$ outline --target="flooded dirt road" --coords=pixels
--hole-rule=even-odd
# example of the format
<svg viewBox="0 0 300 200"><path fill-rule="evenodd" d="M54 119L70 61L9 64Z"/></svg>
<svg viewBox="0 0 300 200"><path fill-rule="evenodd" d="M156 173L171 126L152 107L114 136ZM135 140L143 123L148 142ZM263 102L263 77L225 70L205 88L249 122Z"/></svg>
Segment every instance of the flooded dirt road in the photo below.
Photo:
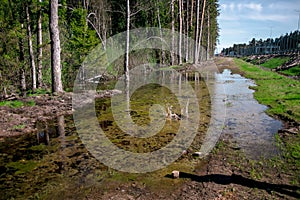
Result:
<svg viewBox="0 0 300 200"><path fill-rule="evenodd" d="M3 139L0 145L0 192L0 199L38 199L162 199L227 199L296 198L298 194L294 191L300 189L289 185L291 177L266 164L262 161L256 162L251 159L268 158L276 156L279 152L274 142L274 135L282 126L280 122L271 118L264 113L266 107L259 104L253 99L253 90L249 89L253 82L239 75L233 74L226 68L222 72L197 79L194 73L185 77L197 91L201 115L197 134L190 148L175 162L166 168L154 172L143 174L134 174L119 172L105 166L95 159L86 148L77 132L73 122L72 115L57 117L53 122L39 124L38 132L21 136ZM170 142L176 133L180 121L169 121L159 135L149 139L137 140L123 133L116 125L112 116L109 97L96 100L96 107L99 124L114 144L129 151L144 152L151 151ZM149 116L147 111L150 105L159 101L173 105L174 113L180 113L175 97L163 88L156 85L148 85L132 95L131 114L135 123L140 124L149 123ZM226 105L225 121L222 134L216 147L209 155L201 159L193 156L194 152L200 150L209 126L212 115L211 108L217 102ZM169 175L174 170L178 170L182 173L180 179L172 179ZM214 87L214 94L209 94L207 85ZM180 89L179 81L174 81L174 89ZM274 179L274 175L279 177Z"/></svg>

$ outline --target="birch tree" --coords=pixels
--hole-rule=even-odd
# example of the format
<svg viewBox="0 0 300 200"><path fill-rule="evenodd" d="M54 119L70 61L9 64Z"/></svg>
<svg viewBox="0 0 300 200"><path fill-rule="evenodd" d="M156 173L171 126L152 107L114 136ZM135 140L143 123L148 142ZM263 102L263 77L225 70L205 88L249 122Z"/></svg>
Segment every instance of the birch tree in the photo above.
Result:
<svg viewBox="0 0 300 200"><path fill-rule="evenodd" d="M179 3L179 34L178 49L179 65L183 64L182 63L182 41L183 25L183 11L182 0L179 0L178 5Z"/></svg>
<svg viewBox="0 0 300 200"><path fill-rule="evenodd" d="M130 0L127 0L127 10L126 15L127 13L126 18L126 42L125 59L125 64L124 68L125 76L126 81L129 81L129 54L130 32L130 19L131 15L130 8Z"/></svg>
<svg viewBox="0 0 300 200"><path fill-rule="evenodd" d="M200 0L197 0L196 19L196 26L195 37L194 52L194 64L197 64L198 62L198 49L199 33L199 29L200 13Z"/></svg>
<svg viewBox="0 0 300 200"><path fill-rule="evenodd" d="M172 30L171 31L172 36L171 47L172 48L171 51L171 65L174 65L175 63L175 59L174 52L173 52L175 48L175 12L174 14L175 10L175 0L171 0L171 14L172 18L171 27Z"/></svg>
<svg viewBox="0 0 300 200"><path fill-rule="evenodd" d="M210 39L211 41L210 36L210 30L211 32L210 27L210 16L209 7L207 10L207 43L206 56L206 60L209 60L210 58Z"/></svg>
<svg viewBox="0 0 300 200"><path fill-rule="evenodd" d="M198 46L197 53L198 51L197 59L197 63L198 61L199 58L202 59L200 58L201 54L201 46L202 42L203 28L204 22L205 12L206 4L206 0L203 0L202 14L201 19L200 31L199 36Z"/></svg>
<svg viewBox="0 0 300 200"><path fill-rule="evenodd" d="M37 34L38 56L37 59L37 66L38 64L37 71L37 78L38 88L44 87L43 86L42 68L42 63L43 51L42 47L43 43L42 32L42 10L41 6L39 7L38 16ZM42 2L42 0L39 0L40 5Z"/></svg>
<svg viewBox="0 0 300 200"><path fill-rule="evenodd" d="M30 22L31 24L30 18L29 7L27 3L25 8L26 12L27 29L28 41L28 45L30 60L31 71L32 89L33 93L36 89L36 85L37 87L36 80L36 71L35 58L33 48L32 36L32 32Z"/></svg>

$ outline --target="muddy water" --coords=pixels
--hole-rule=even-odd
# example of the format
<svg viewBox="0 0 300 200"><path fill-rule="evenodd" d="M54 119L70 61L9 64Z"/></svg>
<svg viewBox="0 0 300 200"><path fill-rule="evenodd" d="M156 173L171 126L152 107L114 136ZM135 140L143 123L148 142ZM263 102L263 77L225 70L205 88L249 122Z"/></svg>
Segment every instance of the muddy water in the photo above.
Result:
<svg viewBox="0 0 300 200"><path fill-rule="evenodd" d="M249 157L257 159L261 157L269 158L278 154L278 150L275 144L275 133L282 128L282 123L279 121L272 118L265 113L267 107L258 103L253 97L254 90L249 89L250 86L255 86L254 82L237 74L232 74L230 70L224 70L224 73L216 75L216 87L221 86L225 88L225 93L220 93L226 104L226 121L223 133L227 135L234 142L236 142L238 148L242 149Z"/></svg>
<svg viewBox="0 0 300 200"><path fill-rule="evenodd" d="M160 171L143 175L134 175L116 172L97 161L88 151L76 131L72 116L62 116L51 122L45 124L41 122L37 124L38 132L23 136L7 139L0 142L0 199L37 199L49 196L53 199L70 198L84 198L87 191L96 185L100 188L104 188L112 182L122 180L132 180L143 183L149 182L153 185L171 185L175 183L163 178L168 173L174 169L180 168L184 171L192 170L196 161L188 155L184 155L177 161L167 168ZM282 124L264 114L265 107L258 104L253 98L253 91L248 89L252 82L237 75L232 75L226 69L223 74L216 74L214 78L204 81L194 74L188 74L178 77L174 77L174 89L180 91L182 82L188 80L195 90L199 101L200 117L199 126L196 136L188 152L199 151L208 129L212 114L210 104L224 102L227 108L225 125L223 133L230 136L237 145L249 155L260 156L267 154L268 156L273 155L276 150L274 144L274 134ZM166 145L175 137L180 121L174 120L169 120L158 134L147 139L136 139L120 130L114 121L111 110L109 98L95 100L96 113L100 126L104 131L107 137L117 146L128 151L141 153L154 151ZM172 105L172 112L180 114L182 110L179 106L176 97L167 89L155 84L150 84L138 89L131 97L131 107L130 114L134 122L139 125L149 124L150 119L148 110L152 105L160 102L166 106ZM208 91L207 84L213 88L211 96ZM217 107L219 105L211 105Z"/></svg>

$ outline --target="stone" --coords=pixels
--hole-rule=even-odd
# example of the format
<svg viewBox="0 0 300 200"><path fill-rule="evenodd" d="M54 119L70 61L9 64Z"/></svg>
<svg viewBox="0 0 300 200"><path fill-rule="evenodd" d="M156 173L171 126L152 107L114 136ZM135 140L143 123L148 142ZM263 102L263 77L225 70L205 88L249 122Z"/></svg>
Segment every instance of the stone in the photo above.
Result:
<svg viewBox="0 0 300 200"><path fill-rule="evenodd" d="M203 155L203 153L201 152L195 152L194 151L193 156L200 157L204 156Z"/></svg>
<svg viewBox="0 0 300 200"><path fill-rule="evenodd" d="M180 178L179 177L180 172L176 170L174 170L173 172L172 170L172 175L174 179Z"/></svg>

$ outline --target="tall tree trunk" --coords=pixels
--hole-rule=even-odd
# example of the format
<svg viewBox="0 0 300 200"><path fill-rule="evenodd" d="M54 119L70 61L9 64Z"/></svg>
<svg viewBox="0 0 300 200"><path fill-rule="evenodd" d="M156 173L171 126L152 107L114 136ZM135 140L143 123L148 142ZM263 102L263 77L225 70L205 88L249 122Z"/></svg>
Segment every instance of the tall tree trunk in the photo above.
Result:
<svg viewBox="0 0 300 200"><path fill-rule="evenodd" d="M175 47L175 15L174 11L175 13L175 8L173 7L175 7L174 3L175 5L175 0L171 0L171 11L172 19L171 26L172 32L171 30L172 34L171 32L172 36L171 47L172 48L171 51L171 65L174 65L175 63L175 57L174 53Z"/></svg>
<svg viewBox="0 0 300 200"><path fill-rule="evenodd" d="M37 76L38 88L42 88L43 86L42 68L42 63L43 51L42 47L43 43L42 34L42 10L41 6L40 6L38 16L37 40L38 46L38 56L37 60L38 64ZM42 0L39 0L40 5L42 3Z"/></svg>
<svg viewBox="0 0 300 200"><path fill-rule="evenodd" d="M190 27L193 27L193 22L194 8L194 0L192 0L191 5L191 10L190 23ZM190 0L186 0L188 1Z"/></svg>
<svg viewBox="0 0 300 200"><path fill-rule="evenodd" d="M130 17L131 13L130 8L130 0L127 0L127 21L126 38L126 42L125 59L125 64L124 68L125 76L125 81L129 81L129 50L130 46L129 48L130 38Z"/></svg>
<svg viewBox="0 0 300 200"><path fill-rule="evenodd" d="M196 19L196 25L195 38L194 53L194 64L197 64L198 62L198 50L199 34L199 22L200 18L199 20L200 16L200 0L197 0L197 4Z"/></svg>
<svg viewBox="0 0 300 200"><path fill-rule="evenodd" d="M26 79L24 65L25 58L24 55L24 45L22 37L21 39L20 37L18 42L19 48L19 60L22 65L20 71L20 87L22 96L25 96L26 94ZM24 28L24 24L22 22L21 27L22 30Z"/></svg>
<svg viewBox="0 0 300 200"><path fill-rule="evenodd" d="M210 17L209 6L207 9L207 30L208 28L207 33L207 43L206 56L206 60L209 60L210 58Z"/></svg>
<svg viewBox="0 0 300 200"><path fill-rule="evenodd" d="M200 31L199 36L198 51L198 58L202 59L201 58L201 48L202 40L203 28L204 22L205 12L206 4L206 0L203 0L202 14L201 19Z"/></svg>
<svg viewBox="0 0 300 200"><path fill-rule="evenodd" d="M34 92L36 89L36 71L35 58L33 49L32 38L32 33L30 23L30 17L28 5L26 5L26 13L27 27L28 41L29 51L30 59L32 82L32 91Z"/></svg>
<svg viewBox="0 0 300 200"><path fill-rule="evenodd" d="M63 92L62 82L61 77L61 55L60 39L59 35L58 18L58 0L51 0L50 3L50 21L49 19L50 25L50 29L51 49L51 62L52 82L52 92L55 93L59 93Z"/></svg>
<svg viewBox="0 0 300 200"><path fill-rule="evenodd" d="M183 10L182 5L182 0L180 0L178 1L179 7L179 36L178 49L179 65L183 64L182 63L182 40L183 24L183 18L182 20L183 16L182 14Z"/></svg>
<svg viewBox="0 0 300 200"><path fill-rule="evenodd" d="M189 35L189 0L187 0L186 3L186 37L187 37L185 42L186 46L185 59L187 63L189 59L189 43L188 39Z"/></svg>
<svg viewBox="0 0 300 200"><path fill-rule="evenodd" d="M158 21L160 33L161 41L163 37L161 22L160 17L160 10L158 4L157 6L158 7L157 9ZM165 60L165 51L163 49L163 45L162 43L161 54L161 64L162 64L166 63L164 62Z"/></svg>

